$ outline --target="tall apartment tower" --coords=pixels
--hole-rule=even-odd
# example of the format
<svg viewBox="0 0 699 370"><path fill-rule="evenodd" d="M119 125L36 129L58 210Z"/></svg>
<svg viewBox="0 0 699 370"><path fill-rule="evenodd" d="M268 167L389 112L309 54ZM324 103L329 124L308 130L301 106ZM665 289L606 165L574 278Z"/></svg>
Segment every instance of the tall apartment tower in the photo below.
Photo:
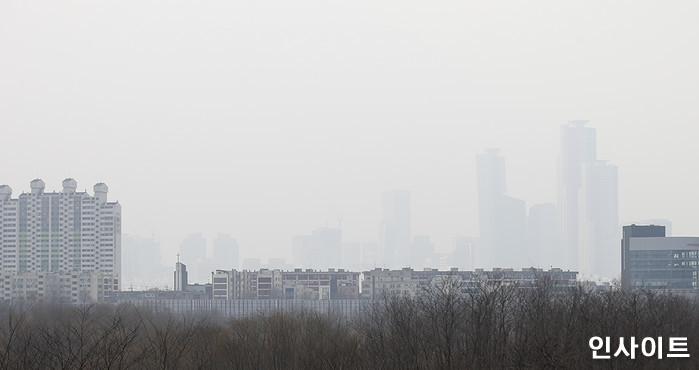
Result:
<svg viewBox="0 0 699 370"><path fill-rule="evenodd" d="M497 149L490 149L477 156L478 199L480 238L477 265L484 267L518 267L531 266L530 258L526 255L526 210L524 201L507 196L506 188L505 161Z"/></svg>
<svg viewBox="0 0 699 370"><path fill-rule="evenodd" d="M594 128L585 127L588 121L571 121L560 127L560 152L558 160L558 202L557 207L558 217L558 231L563 250L564 268L577 270L579 266L578 260L580 200L580 195L582 183L582 171L583 165L596 163L596 132Z"/></svg>
<svg viewBox="0 0 699 370"><path fill-rule="evenodd" d="M93 186L94 197L86 192L77 192L77 182L70 177L62 182L63 188L61 192L46 193L44 180L36 179L30 182L31 192L20 194L18 198L11 199L12 189L6 185L0 186L0 247L2 272L17 274L39 272L93 272L114 278L114 290L119 290L121 270L121 207L119 202L107 202L108 186L102 182Z"/></svg>
<svg viewBox="0 0 699 370"><path fill-rule="evenodd" d="M618 247L619 234L618 213L618 168L603 161L595 161L595 162L582 165L581 187L579 200L578 255L578 270L582 278L611 279L618 277L620 273L621 259Z"/></svg>
<svg viewBox="0 0 699 370"><path fill-rule="evenodd" d="M397 268L407 267L410 262L411 240L411 196L409 191L405 190L385 191L382 196L382 218L380 227L379 250L380 257L384 265Z"/></svg>

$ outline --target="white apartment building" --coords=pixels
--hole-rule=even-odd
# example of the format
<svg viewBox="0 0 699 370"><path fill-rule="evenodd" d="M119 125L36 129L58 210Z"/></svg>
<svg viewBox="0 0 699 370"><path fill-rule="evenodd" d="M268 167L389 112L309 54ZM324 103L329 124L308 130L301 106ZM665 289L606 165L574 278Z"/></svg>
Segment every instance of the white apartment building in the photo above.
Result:
<svg viewBox="0 0 699 370"><path fill-rule="evenodd" d="M81 272L107 277L111 286L110 290L118 291L120 287L121 263L121 207L119 202L107 202L108 186L102 182L94 185L94 196L84 192L77 192L77 181L69 178L62 182L63 188L61 192L45 193L45 183L38 178L30 182L31 192L20 194L18 198L12 198L12 189L6 185L0 185L0 268L2 273L18 275L40 272L66 273Z"/></svg>

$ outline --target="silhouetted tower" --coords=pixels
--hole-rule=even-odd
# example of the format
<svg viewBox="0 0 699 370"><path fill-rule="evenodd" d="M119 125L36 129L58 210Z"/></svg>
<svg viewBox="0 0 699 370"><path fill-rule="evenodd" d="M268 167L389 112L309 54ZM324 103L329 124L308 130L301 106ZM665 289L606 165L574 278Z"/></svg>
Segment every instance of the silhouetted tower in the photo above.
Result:
<svg viewBox="0 0 699 370"><path fill-rule="evenodd" d="M410 192L406 190L395 190L384 192L382 198L382 218L380 232L380 244L379 242L380 253L384 264L388 267L400 268L407 267L410 262L411 236L411 199Z"/></svg>
<svg viewBox="0 0 699 370"><path fill-rule="evenodd" d="M558 202L557 206L558 218L558 230L563 250L564 262L564 267L573 270L578 270L579 219L580 205L579 195L582 183L582 165L595 163L596 157L596 132L594 128L585 127L588 121L572 121L560 126L560 152L558 160Z"/></svg>
<svg viewBox="0 0 699 370"><path fill-rule="evenodd" d="M620 273L620 254L618 248L619 233L618 216L618 176L617 167L609 164L604 161L596 161L592 163L582 165L582 177L579 204L580 213L578 233L579 238L578 251L578 270L582 278L605 278L612 279L618 277Z"/></svg>
<svg viewBox="0 0 699 370"><path fill-rule="evenodd" d="M478 198L480 238L478 253L477 264L484 267L517 267L526 266L530 264L525 252L526 212L524 201L507 196L506 191L505 160L499 154L499 149L490 149L477 156Z"/></svg>
<svg viewBox="0 0 699 370"><path fill-rule="evenodd" d="M236 240L232 238L229 234L218 233L217 237L213 241L213 258L217 265L225 269L239 269L239 246Z"/></svg>

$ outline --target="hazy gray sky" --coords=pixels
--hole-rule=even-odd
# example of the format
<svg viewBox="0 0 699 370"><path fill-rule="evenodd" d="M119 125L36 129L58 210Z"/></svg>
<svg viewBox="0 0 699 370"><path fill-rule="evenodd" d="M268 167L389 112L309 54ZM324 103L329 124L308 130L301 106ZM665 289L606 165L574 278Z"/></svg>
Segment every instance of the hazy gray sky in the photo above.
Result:
<svg viewBox="0 0 699 370"><path fill-rule="evenodd" d="M291 256L291 237L342 219L345 241L371 241L377 239L382 191L396 188L412 190L413 234L430 234L443 251L451 248L454 235L478 235L475 154L486 148L500 147L507 163L508 193L531 204L555 200L559 125L571 119L589 119L597 129L598 157L619 166L620 221L664 217L672 220L674 235L698 235L699 183L697 144L699 116L699 2L638 1L324 1L290 0L250 1L0 1L0 182L12 186L16 198L36 176L47 182L47 190L60 190L60 181L70 175L91 192L93 183L104 180L110 187L110 199L122 202L125 234L154 235L173 256L185 234L201 231L212 237L217 231L232 233L241 243L241 257Z"/></svg>

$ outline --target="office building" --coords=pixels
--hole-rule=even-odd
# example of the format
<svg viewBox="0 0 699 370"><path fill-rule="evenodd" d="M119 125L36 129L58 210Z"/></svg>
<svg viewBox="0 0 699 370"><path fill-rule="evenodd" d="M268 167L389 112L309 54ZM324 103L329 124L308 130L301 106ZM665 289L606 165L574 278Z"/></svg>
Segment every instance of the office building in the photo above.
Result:
<svg viewBox="0 0 699 370"><path fill-rule="evenodd" d="M560 152L558 160L558 201L557 205L558 219L558 231L563 250L564 266L569 269L578 269L579 241L578 229L580 224L579 219L580 210L579 206L580 202L579 198L582 184L582 168L584 164L593 164L596 160L596 132L594 128L585 127L588 121L572 121L560 126Z"/></svg>
<svg viewBox="0 0 699 370"><path fill-rule="evenodd" d="M122 237L122 272L121 279L123 289L143 289L147 287L162 285L164 277L170 272L170 268L162 264L159 243L152 238L123 234Z"/></svg>
<svg viewBox="0 0 699 370"><path fill-rule="evenodd" d="M665 237L665 226L651 225L631 225L623 227L623 237L621 241L622 269L622 287L627 289L634 288L669 290L684 293L688 292L695 293L699 292L699 237Z"/></svg>
<svg viewBox="0 0 699 370"><path fill-rule="evenodd" d="M382 217L380 225L379 246L380 263L387 266L402 267L408 266L410 262L411 234L411 195L409 191L405 190L393 190L382 193Z"/></svg>
<svg viewBox="0 0 699 370"><path fill-rule="evenodd" d="M431 242L429 236L421 235L417 235L413 237L413 242L411 243L410 262L410 267L420 269L426 267L429 260L433 259L435 254L435 248L434 243Z"/></svg>
<svg viewBox="0 0 699 370"><path fill-rule="evenodd" d="M215 269L217 264L232 266L232 261L223 260L214 262L210 257L207 257L207 239L200 233L192 233L183 239L180 245L180 259L188 265L188 277L190 282L197 283L205 283L210 282L211 272Z"/></svg>
<svg viewBox="0 0 699 370"><path fill-rule="evenodd" d="M618 215L618 178L617 167L602 161L582 164L581 185L579 198L578 255L579 273L583 279L600 280L600 279L611 280L619 277L621 261L618 249L619 232Z"/></svg>
<svg viewBox="0 0 699 370"><path fill-rule="evenodd" d="M191 264L197 261L202 261L206 260L206 240L201 233L194 233L190 234L183 239L180 245L180 252L182 260L186 262Z"/></svg>
<svg viewBox="0 0 699 370"><path fill-rule="evenodd" d="M563 265L563 255L562 250L559 246L556 230L556 206L552 203L535 204L529 209L527 233L527 240L529 261L533 267L544 267L559 266Z"/></svg>
<svg viewBox="0 0 699 370"><path fill-rule="evenodd" d="M294 266L300 268L309 268L320 269L335 268L341 264L341 230L325 227L315 228L311 235L294 236L292 240L292 249Z"/></svg>
<svg viewBox="0 0 699 370"><path fill-rule="evenodd" d="M216 262L218 266L228 268L235 269L239 268L239 246L236 240L228 234L218 233L217 237L213 241L213 258Z"/></svg>
<svg viewBox="0 0 699 370"><path fill-rule="evenodd" d="M474 262L474 254L477 247L477 238L473 237L454 237L454 249L449 258L449 267L455 267L466 271L475 269Z"/></svg>
<svg viewBox="0 0 699 370"><path fill-rule="evenodd" d="M520 267L530 265L526 253L526 215L525 202L508 196L506 189L505 162L498 149L490 149L481 154L477 155L478 201L480 238L477 265L488 267L497 266Z"/></svg>
<svg viewBox="0 0 699 370"><path fill-rule="evenodd" d="M45 183L38 178L30 182L31 192L20 194L18 198L11 198L12 190L8 185L0 185L0 248L2 259L0 266L3 275L26 281L22 276L38 275L36 279L52 278L51 276L68 275L99 283L101 289L87 289L91 294L84 299L103 300L109 299L109 292L119 290L121 282L121 207L119 203L107 201L108 187L102 182L93 186L94 196L77 191L77 181L69 178L62 181L63 189L59 192L45 193ZM64 300L78 300L78 292L74 290ZM44 291L37 299L43 299L49 292Z"/></svg>

